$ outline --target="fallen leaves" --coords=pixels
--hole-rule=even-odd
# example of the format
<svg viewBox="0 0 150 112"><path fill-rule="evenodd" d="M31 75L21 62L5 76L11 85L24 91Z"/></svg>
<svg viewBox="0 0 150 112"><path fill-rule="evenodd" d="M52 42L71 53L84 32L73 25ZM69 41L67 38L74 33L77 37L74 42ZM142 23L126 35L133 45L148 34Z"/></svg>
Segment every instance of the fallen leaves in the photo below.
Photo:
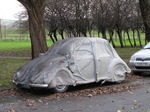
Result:
<svg viewBox="0 0 150 112"><path fill-rule="evenodd" d="M96 86L89 87L84 85L82 85L83 89L82 88L76 91L72 91L64 93L59 93L55 94L47 93L50 95L46 95L45 99L57 99L70 97L75 96L80 96L89 97L89 98L93 96L104 94L108 94L117 93L127 92L131 94L133 94L132 90L136 89L136 88L140 87L140 83L138 84L131 84L125 81L123 84L113 85L109 85L99 86L97 83ZM0 91L0 95L1 97L10 96L35 96L32 92L19 90L20 89L10 89L6 90L2 90ZM127 80L132 79L130 78L137 79L135 78L139 79L142 78L138 76L128 75L127 78ZM44 102L40 100L37 102L42 103ZM150 90L147 90L147 94L148 92L149 94ZM29 105L31 104L32 106L32 102L30 101Z"/></svg>
<svg viewBox="0 0 150 112"><path fill-rule="evenodd" d="M43 104L43 101L40 99L37 101L42 104Z"/></svg>
<svg viewBox="0 0 150 112"><path fill-rule="evenodd" d="M32 96L32 94L27 91L23 91L15 88L14 89L10 89L0 90L0 97L13 96L28 96L28 95Z"/></svg>
<svg viewBox="0 0 150 112"><path fill-rule="evenodd" d="M55 99L66 98L74 96L81 96L90 97L103 94L107 94L118 93L127 92L131 94L133 94L132 90L137 88L141 85L125 85L121 84L123 85L118 85L102 86L94 88L85 89L73 92L59 93L55 94L51 94L45 97L47 99ZM4 90L0 92L0 96L4 97L7 96L31 96L35 95L31 93L26 91L23 91L15 89L10 89L12 90ZM27 101L29 102L29 106L33 104L31 103L35 103L32 101ZM41 100L37 101L40 103L43 103L43 101Z"/></svg>
<svg viewBox="0 0 150 112"><path fill-rule="evenodd" d="M144 77L137 75L133 75L129 74L125 77L132 80L135 79L142 79Z"/></svg>
<svg viewBox="0 0 150 112"><path fill-rule="evenodd" d="M133 92L129 90L128 89L128 93L133 95Z"/></svg>
<svg viewBox="0 0 150 112"><path fill-rule="evenodd" d="M27 101L26 105L29 107L36 105L35 104L35 100L29 99L27 99Z"/></svg>
<svg viewBox="0 0 150 112"><path fill-rule="evenodd" d="M115 112L122 112L124 111L118 110Z"/></svg>
<svg viewBox="0 0 150 112"><path fill-rule="evenodd" d="M8 109L7 112L16 112L15 109Z"/></svg>
<svg viewBox="0 0 150 112"><path fill-rule="evenodd" d="M131 94L133 94L133 92L131 92L133 90L139 87L141 85L116 85L112 86L106 86L100 87L89 89L82 90L73 92L59 93L58 93L44 97L44 99L49 99L47 100L58 98L56 99L65 98L76 96L88 97L90 98L97 95L109 94L116 93L129 92Z"/></svg>
<svg viewBox="0 0 150 112"><path fill-rule="evenodd" d="M91 94L86 95L89 97L90 97L94 96Z"/></svg>

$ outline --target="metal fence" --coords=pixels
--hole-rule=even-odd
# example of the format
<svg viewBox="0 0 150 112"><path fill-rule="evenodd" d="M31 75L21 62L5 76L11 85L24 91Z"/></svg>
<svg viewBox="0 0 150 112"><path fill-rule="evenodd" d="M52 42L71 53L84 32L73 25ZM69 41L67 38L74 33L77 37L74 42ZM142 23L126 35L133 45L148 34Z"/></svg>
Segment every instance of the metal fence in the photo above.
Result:
<svg viewBox="0 0 150 112"><path fill-rule="evenodd" d="M4 20L0 19L0 40L29 40L29 33L27 30L26 32L22 30L22 29L17 26L14 25L15 21L11 20Z"/></svg>

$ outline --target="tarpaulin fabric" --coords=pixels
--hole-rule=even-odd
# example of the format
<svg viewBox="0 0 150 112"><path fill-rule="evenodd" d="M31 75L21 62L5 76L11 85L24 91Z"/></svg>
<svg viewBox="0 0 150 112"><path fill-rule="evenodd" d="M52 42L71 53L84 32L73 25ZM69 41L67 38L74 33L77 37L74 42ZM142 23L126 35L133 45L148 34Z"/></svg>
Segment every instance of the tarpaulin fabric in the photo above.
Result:
<svg viewBox="0 0 150 112"><path fill-rule="evenodd" d="M24 87L31 87L28 85L35 84L48 84L48 87L51 88L55 87L58 85L72 85L88 83L101 81L119 82L124 80L125 78L125 74L130 72L131 71L127 65L118 55L114 49L109 43L107 40L100 38L75 37L77 38L72 38L58 41L51 47L49 49L44 55L32 61L28 64L20 68L17 72L14 78L15 83L24 85Z"/></svg>

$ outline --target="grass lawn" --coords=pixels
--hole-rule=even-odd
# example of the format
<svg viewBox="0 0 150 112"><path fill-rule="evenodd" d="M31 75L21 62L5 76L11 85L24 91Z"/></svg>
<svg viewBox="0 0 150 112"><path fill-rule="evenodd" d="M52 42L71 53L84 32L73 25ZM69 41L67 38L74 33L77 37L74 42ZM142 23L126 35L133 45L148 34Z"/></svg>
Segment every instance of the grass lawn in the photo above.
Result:
<svg viewBox="0 0 150 112"><path fill-rule="evenodd" d="M30 59L18 58L14 58L17 57L30 57L31 55L31 46L30 41L24 41L18 40L20 41L0 41L0 57L2 56L3 58L4 56L11 57L15 57L12 59L6 59L0 58L0 91L2 89L13 88L15 87L13 83L12 84L13 77L17 69L24 65L25 64L31 61ZM138 47L132 48L128 47L126 48L116 48L116 50L122 59L126 60L126 62L128 61L132 54L142 48ZM48 42L48 46L50 46L53 44L50 42Z"/></svg>
<svg viewBox="0 0 150 112"><path fill-rule="evenodd" d="M7 57L13 57L11 56L20 57L31 57L31 42L26 40L0 40L0 56ZM48 46L50 46L53 44L51 43L53 42L49 41L47 42Z"/></svg>
<svg viewBox="0 0 150 112"><path fill-rule="evenodd" d="M130 59L131 55L132 55L137 51L141 49L140 47L136 47L130 48L131 47L127 48L115 48L115 49L120 57L123 59Z"/></svg>
<svg viewBox="0 0 150 112"><path fill-rule="evenodd" d="M24 41L18 40L20 41L15 41L11 40L10 42L10 40L8 41L2 40L4 41L0 41L0 56L4 56L8 57L6 56L12 57L10 56L23 57L30 57L31 55L31 51L30 48L31 50L31 45L30 41Z"/></svg>
<svg viewBox="0 0 150 112"><path fill-rule="evenodd" d="M28 58L28 60L26 59L0 59L0 90L2 89L13 88L15 87L13 83L12 82L14 74L17 69L30 61Z"/></svg>

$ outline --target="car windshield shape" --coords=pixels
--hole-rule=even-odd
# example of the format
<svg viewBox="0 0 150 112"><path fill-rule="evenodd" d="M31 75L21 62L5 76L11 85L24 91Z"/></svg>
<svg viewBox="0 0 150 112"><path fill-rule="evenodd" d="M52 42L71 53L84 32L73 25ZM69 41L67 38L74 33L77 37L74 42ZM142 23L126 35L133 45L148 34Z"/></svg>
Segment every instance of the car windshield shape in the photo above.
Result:
<svg viewBox="0 0 150 112"><path fill-rule="evenodd" d="M46 54L51 55L57 54L65 56L69 51L71 49L65 46L67 45L63 42L65 41L60 41L56 42L55 45L54 43L52 47L51 45L51 47Z"/></svg>
<svg viewBox="0 0 150 112"><path fill-rule="evenodd" d="M144 49L150 49L150 41L145 47L144 45Z"/></svg>

